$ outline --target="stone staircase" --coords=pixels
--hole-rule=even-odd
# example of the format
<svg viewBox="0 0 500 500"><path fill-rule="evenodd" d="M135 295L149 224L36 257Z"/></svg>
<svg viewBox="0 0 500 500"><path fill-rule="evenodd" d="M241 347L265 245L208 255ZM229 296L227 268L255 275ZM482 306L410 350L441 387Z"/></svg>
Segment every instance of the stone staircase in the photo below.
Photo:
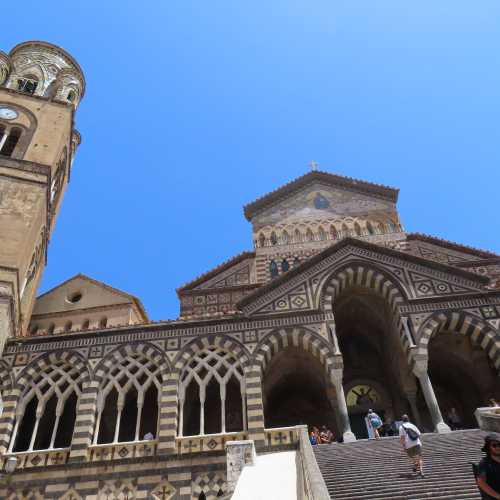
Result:
<svg viewBox="0 0 500 500"><path fill-rule="evenodd" d="M483 437L486 433L478 430L454 431L448 434L424 434L422 437L425 478L422 478L413 473L409 458L403 452L398 437L384 438L380 440L361 440L351 443L313 446L316 459L332 500L422 500L426 499L445 500L463 500L480 498L472 473L470 462L479 462L483 455L480 450L483 444Z"/></svg>

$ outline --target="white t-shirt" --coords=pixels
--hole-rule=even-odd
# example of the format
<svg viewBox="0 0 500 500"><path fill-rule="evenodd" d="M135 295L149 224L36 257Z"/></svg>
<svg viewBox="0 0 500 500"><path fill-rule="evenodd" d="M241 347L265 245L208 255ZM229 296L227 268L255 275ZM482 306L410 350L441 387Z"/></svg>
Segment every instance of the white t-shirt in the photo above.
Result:
<svg viewBox="0 0 500 500"><path fill-rule="evenodd" d="M409 437L407 432L405 431L404 427L414 430L420 436L420 432L418 428L414 425L408 422L404 422L399 428L399 436L404 436L405 439L404 444L405 449L408 449L415 446L419 445L421 446L422 444L420 439L413 440Z"/></svg>

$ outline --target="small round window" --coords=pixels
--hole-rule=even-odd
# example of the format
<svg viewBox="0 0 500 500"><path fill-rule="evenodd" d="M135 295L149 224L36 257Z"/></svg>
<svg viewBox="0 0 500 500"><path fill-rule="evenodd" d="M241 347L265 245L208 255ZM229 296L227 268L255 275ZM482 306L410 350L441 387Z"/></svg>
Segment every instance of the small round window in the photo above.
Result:
<svg viewBox="0 0 500 500"><path fill-rule="evenodd" d="M82 293L80 292L76 292L71 294L67 297L67 301L74 304L74 303L78 303L81 299L82 297Z"/></svg>

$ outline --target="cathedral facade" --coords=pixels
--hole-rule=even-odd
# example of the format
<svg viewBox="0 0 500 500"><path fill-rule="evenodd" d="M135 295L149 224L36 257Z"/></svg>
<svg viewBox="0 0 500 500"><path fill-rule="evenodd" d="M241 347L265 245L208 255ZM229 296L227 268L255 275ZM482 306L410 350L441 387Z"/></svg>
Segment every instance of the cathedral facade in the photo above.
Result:
<svg viewBox="0 0 500 500"><path fill-rule="evenodd" d="M3 352L0 362L0 460L5 473L0 480L1 499L126 499L139 498L211 500L230 497L232 488L227 476L226 447L230 441L253 440L258 453L300 448L300 425L328 425L340 442L368 437L364 417L370 407L390 422L407 412L423 430L450 433L447 415L454 407L465 427L475 427L474 410L492 397L500 400L500 255L404 229L397 210L398 189L314 170L244 206L244 215L252 227L253 247L177 289L181 309L177 320L151 322L139 298L81 274L36 297L47 249L81 137L74 127L75 114L85 91L85 79L77 62L61 48L44 42L25 42L0 55L0 336Z"/></svg>

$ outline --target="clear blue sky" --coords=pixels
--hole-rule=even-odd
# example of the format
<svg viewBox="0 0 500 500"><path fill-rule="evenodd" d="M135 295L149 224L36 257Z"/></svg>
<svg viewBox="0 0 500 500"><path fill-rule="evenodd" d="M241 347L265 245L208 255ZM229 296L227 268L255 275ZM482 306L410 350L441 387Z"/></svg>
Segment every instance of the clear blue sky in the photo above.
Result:
<svg viewBox="0 0 500 500"><path fill-rule="evenodd" d="M87 1L77 2L15 3L3 4L0 48L7 51L22 40L41 39L63 46L82 64L87 80L87 92L76 117L83 139L49 250L42 292L80 271L141 297L152 319L175 318L179 312L175 288L251 246L251 230L242 213L242 205L306 172L309 160L317 160L321 169L401 188L399 210L407 231L421 232L500 253L499 199L500 195L500 4L497 0L467 1L463 0L267 1Z"/></svg>

